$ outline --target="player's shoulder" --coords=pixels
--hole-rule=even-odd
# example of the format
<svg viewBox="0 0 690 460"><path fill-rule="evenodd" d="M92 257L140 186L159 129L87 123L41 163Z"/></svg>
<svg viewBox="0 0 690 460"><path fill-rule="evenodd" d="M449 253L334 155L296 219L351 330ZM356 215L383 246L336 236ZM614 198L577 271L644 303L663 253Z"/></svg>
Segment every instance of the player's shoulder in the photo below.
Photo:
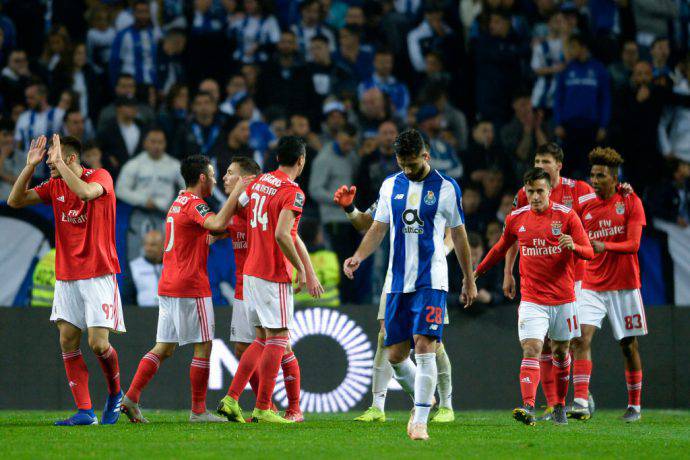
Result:
<svg viewBox="0 0 690 460"><path fill-rule="evenodd" d="M593 203L596 199L597 197L595 191L591 191L587 193L578 197L578 204L583 205L590 203Z"/></svg>
<svg viewBox="0 0 690 460"><path fill-rule="evenodd" d="M566 206L559 203L553 202L552 203L552 210L557 213L565 214L567 215L573 213L572 209Z"/></svg>
<svg viewBox="0 0 690 460"><path fill-rule="evenodd" d="M454 189L459 190L461 190L460 189L459 185L455 179L445 174L444 174L437 170L433 170L433 173L435 173L435 178L432 178L432 180L441 180L444 185L447 184L452 185Z"/></svg>
<svg viewBox="0 0 690 460"><path fill-rule="evenodd" d="M511 216L514 218L530 210L531 206L529 205L525 205L527 206L523 206L516 209L511 212L510 215Z"/></svg>
<svg viewBox="0 0 690 460"><path fill-rule="evenodd" d="M384 179L380 188L380 195L386 196L391 194L396 181L401 180L407 180L403 172L398 172L390 175Z"/></svg>
<svg viewBox="0 0 690 460"><path fill-rule="evenodd" d="M561 185L565 187L571 188L575 188L577 185L578 181L574 179L568 178L561 176Z"/></svg>
<svg viewBox="0 0 690 460"><path fill-rule="evenodd" d="M84 168L83 177L85 178L89 178L93 179L98 178L107 178L112 180L112 176L106 169L102 168L93 169L89 168Z"/></svg>

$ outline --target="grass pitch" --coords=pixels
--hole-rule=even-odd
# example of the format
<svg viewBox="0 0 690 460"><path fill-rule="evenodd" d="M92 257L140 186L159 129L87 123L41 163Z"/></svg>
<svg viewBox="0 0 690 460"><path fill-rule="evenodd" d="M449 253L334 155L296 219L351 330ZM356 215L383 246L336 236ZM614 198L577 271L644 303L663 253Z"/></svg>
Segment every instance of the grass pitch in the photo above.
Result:
<svg viewBox="0 0 690 460"><path fill-rule="evenodd" d="M430 424L431 441L425 442L411 442L404 433L408 415L402 412L390 412L386 423L368 424L351 421L356 414L308 415L306 423L286 426L255 424L187 424L188 412L144 410L151 423L147 425L131 425L124 416L116 426L63 428L50 426L55 419L66 416L68 412L0 411L0 459L36 458L135 458L216 458L295 459L302 460L314 458L367 460L389 458L492 458L690 458L690 412L645 410L642 421L635 424L626 424L617 419L623 411L598 411L592 420L585 422L571 421L568 427L557 427L548 422L530 428L512 420L510 411L457 412L455 423L442 425Z"/></svg>

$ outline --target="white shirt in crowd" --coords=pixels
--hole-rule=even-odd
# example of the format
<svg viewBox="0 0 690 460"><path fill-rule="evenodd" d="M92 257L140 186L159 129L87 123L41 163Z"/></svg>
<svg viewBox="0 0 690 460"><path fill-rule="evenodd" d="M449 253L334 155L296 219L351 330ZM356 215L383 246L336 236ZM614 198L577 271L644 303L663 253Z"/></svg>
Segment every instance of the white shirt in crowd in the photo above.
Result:
<svg viewBox="0 0 690 460"><path fill-rule="evenodd" d="M140 128L134 123L128 125L118 124L121 134L125 143L128 154L130 157L136 153L136 149L138 145L141 134Z"/></svg>
<svg viewBox="0 0 690 460"><path fill-rule="evenodd" d="M158 283L162 270L162 264L153 264L144 257L140 256L129 263L132 277L136 291L136 295L137 305L141 307L154 307L158 306Z"/></svg>
<svg viewBox="0 0 690 460"><path fill-rule="evenodd" d="M59 133L62 127L65 111L58 107L49 107L42 112L31 110L24 111L19 117L16 124L14 137L18 147L25 151L30 144L31 140L41 135L51 136L54 133Z"/></svg>
<svg viewBox="0 0 690 460"><path fill-rule="evenodd" d="M117 181L116 188L117 197L123 201L133 206L144 207L150 198L160 212L166 212L180 189L184 188L184 181L180 173L180 162L167 154L163 154L160 159L154 160L148 153L144 151L124 164Z"/></svg>

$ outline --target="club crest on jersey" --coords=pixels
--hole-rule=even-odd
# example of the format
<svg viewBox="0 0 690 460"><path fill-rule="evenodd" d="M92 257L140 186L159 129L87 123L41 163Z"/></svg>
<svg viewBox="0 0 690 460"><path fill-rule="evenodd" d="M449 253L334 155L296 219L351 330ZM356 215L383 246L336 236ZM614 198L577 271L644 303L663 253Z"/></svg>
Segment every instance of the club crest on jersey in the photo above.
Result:
<svg viewBox="0 0 690 460"><path fill-rule="evenodd" d="M623 215L625 212L625 205L623 202L619 202L615 204L616 210L616 214L621 215Z"/></svg>
<svg viewBox="0 0 690 460"><path fill-rule="evenodd" d="M552 230L552 234L555 236L560 236L561 234L562 223L559 221L555 221L551 223Z"/></svg>
<svg viewBox="0 0 690 460"><path fill-rule="evenodd" d="M436 201L436 197L433 191L429 190L424 198L424 203L429 206L435 205Z"/></svg>

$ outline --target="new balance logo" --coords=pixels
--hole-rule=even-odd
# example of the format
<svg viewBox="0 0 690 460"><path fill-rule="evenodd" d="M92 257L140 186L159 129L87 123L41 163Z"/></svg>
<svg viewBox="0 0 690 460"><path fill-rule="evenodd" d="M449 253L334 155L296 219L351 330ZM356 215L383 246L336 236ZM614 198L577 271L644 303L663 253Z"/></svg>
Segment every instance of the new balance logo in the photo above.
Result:
<svg viewBox="0 0 690 460"><path fill-rule="evenodd" d="M592 219L592 215L589 213L587 213L585 217L585 220L590 220Z"/></svg>
<svg viewBox="0 0 690 460"><path fill-rule="evenodd" d="M396 200L400 200L404 198L404 194L398 194L393 198Z"/></svg>
<svg viewBox="0 0 690 460"><path fill-rule="evenodd" d="M518 231L519 232L525 232L526 230L524 226L521 226Z"/></svg>
<svg viewBox="0 0 690 460"><path fill-rule="evenodd" d="M65 200L64 196L59 196L58 198L57 196L57 201L63 202L64 204Z"/></svg>
<svg viewBox="0 0 690 460"><path fill-rule="evenodd" d="M521 378L521 383L527 383L531 384L532 383L530 377L526 377L522 379Z"/></svg>

